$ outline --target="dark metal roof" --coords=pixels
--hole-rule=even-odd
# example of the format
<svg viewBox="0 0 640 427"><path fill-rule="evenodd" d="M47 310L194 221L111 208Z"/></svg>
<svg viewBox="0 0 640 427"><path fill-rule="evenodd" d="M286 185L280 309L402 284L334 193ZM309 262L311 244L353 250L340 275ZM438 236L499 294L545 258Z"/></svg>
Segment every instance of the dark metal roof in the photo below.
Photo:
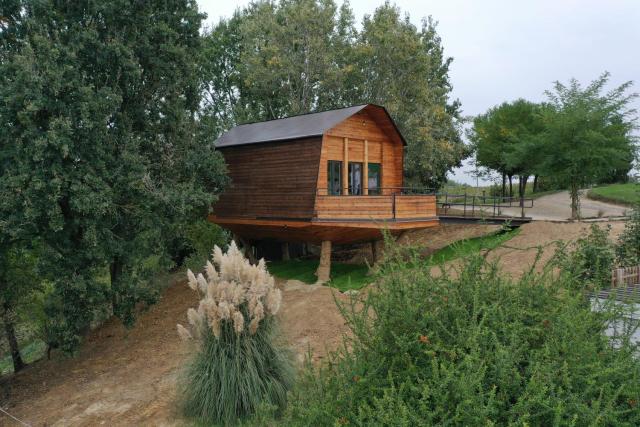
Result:
<svg viewBox="0 0 640 427"><path fill-rule="evenodd" d="M366 104L316 113L305 114L286 118L235 126L215 141L217 148L266 142L292 140L320 136L333 127L372 104ZM395 125L389 115L389 120Z"/></svg>

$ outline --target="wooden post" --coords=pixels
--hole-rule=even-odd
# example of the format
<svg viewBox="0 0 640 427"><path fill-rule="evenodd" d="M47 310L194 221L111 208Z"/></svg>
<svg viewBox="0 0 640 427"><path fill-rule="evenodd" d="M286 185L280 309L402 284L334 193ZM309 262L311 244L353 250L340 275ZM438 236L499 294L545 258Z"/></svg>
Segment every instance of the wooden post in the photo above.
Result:
<svg viewBox="0 0 640 427"><path fill-rule="evenodd" d="M364 143L364 152L363 173L363 195L368 195L368 142L365 138Z"/></svg>
<svg viewBox="0 0 640 427"><path fill-rule="evenodd" d="M289 245L287 242L283 242L281 247L282 249L282 260L285 261L289 261L290 259Z"/></svg>
<svg viewBox="0 0 640 427"><path fill-rule="evenodd" d="M330 281L331 257L331 241L322 241L321 248L321 252L319 264L318 268L316 272L317 279L317 283L324 283Z"/></svg>
<svg viewBox="0 0 640 427"><path fill-rule="evenodd" d="M342 174L343 188L343 192L342 190L343 195L348 195L349 180L348 165L349 161L348 154L348 150L349 140L345 136L344 140L344 144L343 167Z"/></svg>
<svg viewBox="0 0 640 427"><path fill-rule="evenodd" d="M384 243L385 245L384 239L380 239L375 241L371 242L371 246L373 259L373 263L375 264L382 260L384 255Z"/></svg>

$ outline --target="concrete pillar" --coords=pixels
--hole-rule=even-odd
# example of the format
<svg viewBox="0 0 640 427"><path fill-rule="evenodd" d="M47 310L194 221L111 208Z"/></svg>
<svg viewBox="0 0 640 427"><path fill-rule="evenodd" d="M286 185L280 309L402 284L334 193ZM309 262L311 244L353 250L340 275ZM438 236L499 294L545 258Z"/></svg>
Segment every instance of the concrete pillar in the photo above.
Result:
<svg viewBox="0 0 640 427"><path fill-rule="evenodd" d="M316 274L319 283L324 283L330 281L331 257L331 241L323 241L321 245L321 251L319 265Z"/></svg>
<svg viewBox="0 0 640 427"><path fill-rule="evenodd" d="M282 260L285 261L289 261L290 259L289 245L287 242L283 242L281 247L282 249Z"/></svg>

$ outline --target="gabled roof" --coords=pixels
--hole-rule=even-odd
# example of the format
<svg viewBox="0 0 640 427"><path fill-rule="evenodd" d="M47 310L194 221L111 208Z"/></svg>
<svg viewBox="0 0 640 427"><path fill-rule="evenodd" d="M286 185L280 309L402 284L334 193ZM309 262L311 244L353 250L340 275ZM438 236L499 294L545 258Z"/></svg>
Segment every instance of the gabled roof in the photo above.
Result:
<svg viewBox="0 0 640 427"><path fill-rule="evenodd" d="M382 109L395 130L404 144L406 143L387 111L382 107L371 104L365 104L345 108L301 115L261 122L239 125L231 129L215 141L215 146L218 148L267 142L282 141L320 136L343 121L366 108Z"/></svg>

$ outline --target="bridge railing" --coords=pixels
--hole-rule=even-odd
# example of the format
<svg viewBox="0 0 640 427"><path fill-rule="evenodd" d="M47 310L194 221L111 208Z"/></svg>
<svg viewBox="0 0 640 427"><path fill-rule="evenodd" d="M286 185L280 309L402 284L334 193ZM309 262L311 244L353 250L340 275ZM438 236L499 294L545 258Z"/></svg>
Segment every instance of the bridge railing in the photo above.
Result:
<svg viewBox="0 0 640 427"><path fill-rule="evenodd" d="M532 208L534 203L533 198L519 197L508 197L488 195L437 193L437 205L440 212L444 215L454 214L465 216L489 216L496 217L501 216L501 210L504 208L512 208L516 207L521 209L521 217L525 218L525 209Z"/></svg>

